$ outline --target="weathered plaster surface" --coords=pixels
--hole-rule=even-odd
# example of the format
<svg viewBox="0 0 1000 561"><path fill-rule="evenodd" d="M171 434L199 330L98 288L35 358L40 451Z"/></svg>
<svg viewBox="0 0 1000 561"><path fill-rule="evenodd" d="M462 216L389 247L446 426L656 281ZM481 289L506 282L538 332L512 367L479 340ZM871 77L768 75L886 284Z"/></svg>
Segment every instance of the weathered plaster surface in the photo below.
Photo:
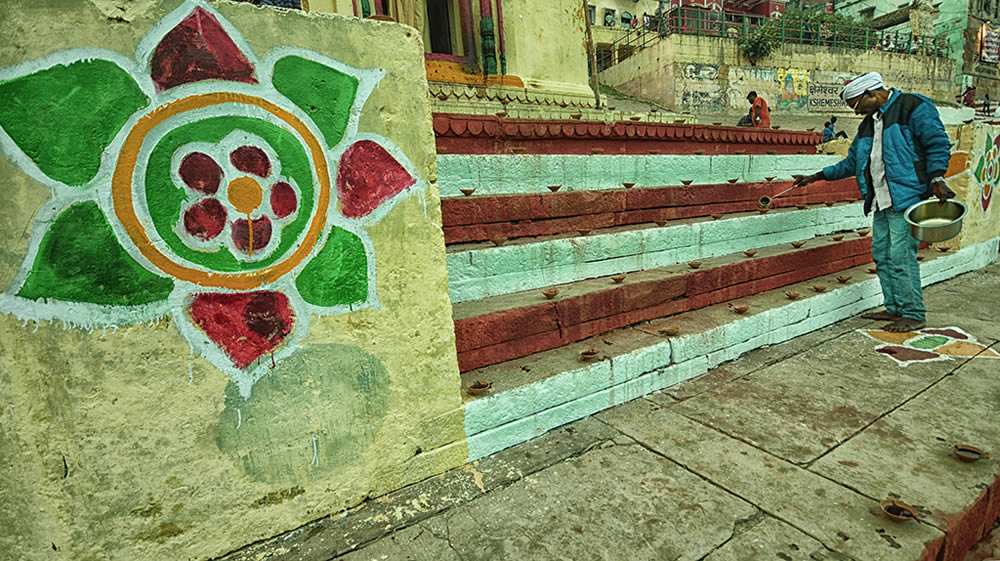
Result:
<svg viewBox="0 0 1000 561"><path fill-rule="evenodd" d="M413 30L369 21L255 8L249 5L221 2L209 4L244 36L258 56L280 46L307 48L357 68L383 67L386 74L363 108L358 131L391 139L429 187L409 195L366 229L374 252L374 277L381 306L343 314L298 318L312 324L293 358L299 368L262 386L245 412L228 376L192 350L168 316L149 323L88 331L57 322L23 322L5 312L0 315L0 392L9 397L0 411L0 458L0 501L4 528L0 550L26 560L68 557L83 559L204 559L275 534L460 464L467 456L447 283L432 136L421 45ZM0 33L12 39L0 47L0 69L68 48L102 47L133 59L139 40L159 19L182 4L177 0L158 3L96 2L78 3L7 1L0 10ZM49 197L48 189L18 169L5 155L0 164L8 188L0 215L0 281L6 286L23 261L35 215ZM331 361L326 354L348 346L356 349ZM250 430L250 438L231 439L241 428ZM275 373L294 367L292 362L279 362ZM373 356L382 368L366 367ZM120 11L123 23L108 12Z"/></svg>

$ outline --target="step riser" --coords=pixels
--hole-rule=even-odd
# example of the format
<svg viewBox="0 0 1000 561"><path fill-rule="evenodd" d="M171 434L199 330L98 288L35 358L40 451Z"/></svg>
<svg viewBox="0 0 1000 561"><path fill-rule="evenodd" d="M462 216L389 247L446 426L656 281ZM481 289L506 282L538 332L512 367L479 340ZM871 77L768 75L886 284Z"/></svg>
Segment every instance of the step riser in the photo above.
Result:
<svg viewBox="0 0 1000 561"><path fill-rule="evenodd" d="M723 188L668 188L635 190L631 192L605 192L600 194L588 192L533 196L476 197L464 199L445 199L442 204L446 244L486 241L497 237L516 238L557 234L661 221L756 211L761 197L770 196L789 187L790 183L745 186L728 185ZM819 204L828 202L851 201L859 198L856 186L850 180L827 184L824 188L796 194L790 193L775 201L771 208L785 208L800 204Z"/></svg>
<svg viewBox="0 0 1000 561"><path fill-rule="evenodd" d="M509 310L455 321L459 366L463 372L521 357L583 339L618 328L746 296L814 278L865 263L870 262L870 238L862 238L826 246L796 250L782 255L763 257L659 279L622 285L615 288L560 300L547 304Z"/></svg>
<svg viewBox="0 0 1000 561"><path fill-rule="evenodd" d="M881 294L877 279L871 279L837 288L830 292L794 302L695 334L668 339L637 350L505 392L469 401L465 407L465 428L471 461L533 438L564 424L695 377L722 363L762 346L780 343L855 315L881 303ZM1000 239L993 239L923 263L921 269L923 285L935 283L981 268L996 260Z"/></svg>
<svg viewBox="0 0 1000 561"><path fill-rule="evenodd" d="M860 202L831 208L821 207L798 211L789 211L606 234L593 234L583 237L448 253L449 286L452 303L458 303L620 273L628 273L729 254L738 251L811 238L840 230L870 226L870 219L863 216Z"/></svg>
<svg viewBox="0 0 1000 561"><path fill-rule="evenodd" d="M763 182L767 176L787 180L794 174L808 174L840 161L840 156L816 155L590 155L462 155L439 154L437 160L439 185L442 198L464 196L460 189L476 189L475 196L548 193L549 185L563 185L561 190L590 191L622 188L622 181L635 182L636 188L652 186L682 185L681 181L690 179L699 185L724 184L731 178L739 178L742 183Z"/></svg>

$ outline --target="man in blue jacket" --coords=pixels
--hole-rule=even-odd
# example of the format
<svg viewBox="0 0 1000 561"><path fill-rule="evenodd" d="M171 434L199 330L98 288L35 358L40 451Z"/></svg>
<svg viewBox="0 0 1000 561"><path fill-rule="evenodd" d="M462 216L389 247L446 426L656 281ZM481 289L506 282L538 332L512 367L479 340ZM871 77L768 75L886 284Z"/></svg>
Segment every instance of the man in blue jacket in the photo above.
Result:
<svg viewBox="0 0 1000 561"><path fill-rule="evenodd" d="M872 252L884 298L885 311L863 314L862 318L891 321L884 330L898 333L924 328L926 311L923 302L919 264L916 258L919 242L911 234L903 215L906 209L917 202L933 195L943 202L954 193L945 185L944 177L950 158L950 142L935 106L924 96L885 89L881 74L872 72L851 79L840 95L856 114L866 115L845 159L810 176L795 176L795 186L804 186L819 180L831 181L854 176L864 200L864 212L866 216L874 210Z"/></svg>

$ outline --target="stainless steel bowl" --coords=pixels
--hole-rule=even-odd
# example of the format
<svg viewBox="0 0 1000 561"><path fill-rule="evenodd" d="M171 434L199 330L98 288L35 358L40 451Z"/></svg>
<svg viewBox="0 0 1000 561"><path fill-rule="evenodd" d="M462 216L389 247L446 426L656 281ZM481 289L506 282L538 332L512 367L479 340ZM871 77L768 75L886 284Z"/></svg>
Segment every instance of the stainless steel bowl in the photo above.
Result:
<svg viewBox="0 0 1000 561"><path fill-rule="evenodd" d="M911 234L918 240L928 242L938 242L953 238L961 232L962 222L968 210L966 205L958 200L950 199L942 204L934 197L914 204L906 210L904 216L910 227Z"/></svg>

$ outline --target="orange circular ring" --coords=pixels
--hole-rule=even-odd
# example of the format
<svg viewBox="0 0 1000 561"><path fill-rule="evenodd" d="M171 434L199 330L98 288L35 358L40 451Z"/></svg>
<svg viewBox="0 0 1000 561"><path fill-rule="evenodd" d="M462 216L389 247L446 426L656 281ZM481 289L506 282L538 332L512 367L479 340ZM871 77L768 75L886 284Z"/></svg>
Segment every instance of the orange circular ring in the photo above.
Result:
<svg viewBox="0 0 1000 561"><path fill-rule="evenodd" d="M276 280L293 269L311 252L324 228L331 195L331 184L324 150L305 124L290 113L274 104L260 98L240 94L219 92L196 95L181 99L156 108L137 122L124 141L112 179L112 197L115 214L142 255L163 272L176 278L200 285L245 290L253 289ZM258 106L279 118L298 132L308 146L314 161L319 183L319 194L316 205L317 212L310 224L302 243L287 259L257 270L237 273L217 273L204 271L178 264L162 253L152 244L136 213L132 200L133 178L137 160L145 138L153 128L168 118L177 114L224 103L239 103Z"/></svg>

